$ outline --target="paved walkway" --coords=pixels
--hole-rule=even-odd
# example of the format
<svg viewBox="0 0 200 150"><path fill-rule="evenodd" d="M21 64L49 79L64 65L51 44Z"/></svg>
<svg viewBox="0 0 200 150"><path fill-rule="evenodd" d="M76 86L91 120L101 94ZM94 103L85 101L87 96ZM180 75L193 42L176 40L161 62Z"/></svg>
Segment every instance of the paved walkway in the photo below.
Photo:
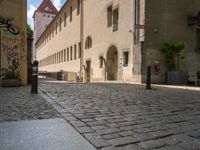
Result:
<svg viewBox="0 0 200 150"><path fill-rule="evenodd" d="M42 119L56 118L60 116L58 114L56 111L52 106L48 104L44 98L37 94L32 94L30 93L31 89L30 86L22 86L24 87L20 87L4 88L0 87L0 122L11 121L25 120Z"/></svg>
<svg viewBox="0 0 200 150"><path fill-rule="evenodd" d="M90 144L72 127L63 119L44 119L42 120L21 121L13 122L8 122L0 123L0 150L95 150L95 148Z"/></svg>
<svg viewBox="0 0 200 150"><path fill-rule="evenodd" d="M54 108L42 97L38 94L30 94L30 86L22 86L24 87L0 88L0 150L95 150L95 148L87 141L70 125L65 120L60 118L60 116Z"/></svg>
<svg viewBox="0 0 200 150"><path fill-rule="evenodd" d="M149 150L153 149L164 150L200 150L200 92L198 91L157 87L150 91L144 90L144 86L139 85L106 83L87 84L65 83L50 82L42 81L40 84L40 88L47 95L46 97L55 109L80 133L91 143L97 148L104 150Z"/></svg>

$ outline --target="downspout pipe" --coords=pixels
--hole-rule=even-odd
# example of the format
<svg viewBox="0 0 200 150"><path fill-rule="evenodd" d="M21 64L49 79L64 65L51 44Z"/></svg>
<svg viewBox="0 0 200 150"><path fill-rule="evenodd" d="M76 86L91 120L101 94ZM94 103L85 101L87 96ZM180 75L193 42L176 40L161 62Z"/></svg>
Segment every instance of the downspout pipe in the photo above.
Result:
<svg viewBox="0 0 200 150"><path fill-rule="evenodd" d="M84 63L84 0L81 0L81 7L80 22L80 35L81 49L80 65L80 80L81 78L83 82L84 74L84 67L83 69Z"/></svg>

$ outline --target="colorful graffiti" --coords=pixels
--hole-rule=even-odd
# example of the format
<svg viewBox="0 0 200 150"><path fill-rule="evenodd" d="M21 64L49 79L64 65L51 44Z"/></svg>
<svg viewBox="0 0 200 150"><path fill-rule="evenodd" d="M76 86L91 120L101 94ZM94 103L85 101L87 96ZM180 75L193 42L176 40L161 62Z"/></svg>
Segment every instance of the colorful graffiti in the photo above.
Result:
<svg viewBox="0 0 200 150"><path fill-rule="evenodd" d="M1 63L1 67L4 68L12 68L17 71L18 69L19 71L20 59L20 43L19 36L14 36L8 32L1 32L1 47L2 49L1 60L5 60Z"/></svg>
<svg viewBox="0 0 200 150"><path fill-rule="evenodd" d="M8 31L12 34L14 35L18 35L20 33L10 22L14 20L12 19L8 19L1 17L0 18L0 28L6 29Z"/></svg>
<svg viewBox="0 0 200 150"><path fill-rule="evenodd" d="M20 34L20 46L21 50L20 57L20 61L26 61L27 57L26 50L25 52L26 38L25 33L23 30Z"/></svg>

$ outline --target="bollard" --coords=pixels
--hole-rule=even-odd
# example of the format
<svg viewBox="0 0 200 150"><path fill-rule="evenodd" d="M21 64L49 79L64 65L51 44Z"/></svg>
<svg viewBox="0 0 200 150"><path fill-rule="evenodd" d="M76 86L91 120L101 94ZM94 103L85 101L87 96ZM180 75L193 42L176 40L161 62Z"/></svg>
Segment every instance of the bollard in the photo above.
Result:
<svg viewBox="0 0 200 150"><path fill-rule="evenodd" d="M151 67L150 64L147 68L147 75L146 88L147 90L151 90Z"/></svg>
<svg viewBox="0 0 200 150"><path fill-rule="evenodd" d="M31 93L37 94L38 92L38 61L35 60L33 63L32 68L32 80L31 89Z"/></svg>

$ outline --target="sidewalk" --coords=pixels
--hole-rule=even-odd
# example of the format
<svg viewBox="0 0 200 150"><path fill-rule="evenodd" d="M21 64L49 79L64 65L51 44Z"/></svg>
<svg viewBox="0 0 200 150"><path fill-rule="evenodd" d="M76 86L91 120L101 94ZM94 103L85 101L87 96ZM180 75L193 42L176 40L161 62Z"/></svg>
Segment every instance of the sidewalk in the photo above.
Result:
<svg viewBox="0 0 200 150"><path fill-rule="evenodd" d="M3 88L0 87L0 150L95 150L95 148L87 141L68 123L64 119L60 118L60 116L56 110L42 97L38 94L30 94L30 86L23 86L25 87Z"/></svg>
<svg viewBox="0 0 200 150"><path fill-rule="evenodd" d="M85 139L81 137L81 135L76 132L64 119L45 119L41 120L21 121L14 122L10 122L0 123L0 150L95 150L95 148L88 143Z"/></svg>
<svg viewBox="0 0 200 150"><path fill-rule="evenodd" d="M38 94L32 94L30 93L31 89L30 86L22 86L24 87L20 87L4 88L0 87L0 122L9 121L27 120L40 119L44 119L55 118L59 117L59 116L55 109L50 105Z"/></svg>

